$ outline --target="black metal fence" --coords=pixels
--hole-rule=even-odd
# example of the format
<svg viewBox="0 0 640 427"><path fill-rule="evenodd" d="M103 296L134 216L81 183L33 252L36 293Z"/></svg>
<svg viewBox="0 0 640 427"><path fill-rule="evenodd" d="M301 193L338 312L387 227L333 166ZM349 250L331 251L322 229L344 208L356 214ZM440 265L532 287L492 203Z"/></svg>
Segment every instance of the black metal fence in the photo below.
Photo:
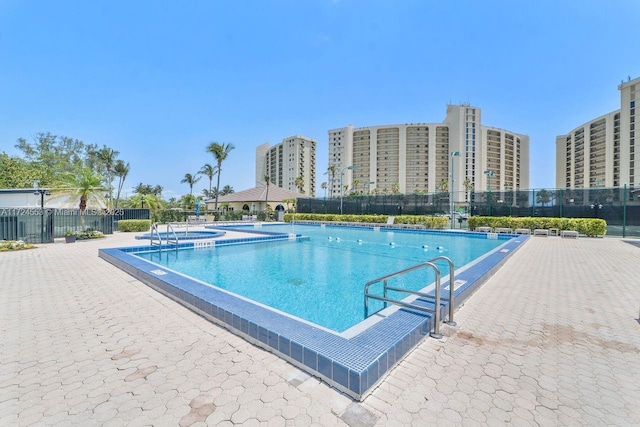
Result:
<svg viewBox="0 0 640 427"><path fill-rule="evenodd" d="M469 215L496 216L531 217L600 218L607 221L607 235L628 237L633 236L640 237L640 188L628 187L610 188L568 189L533 189L525 191L512 190L477 192L472 191L453 194L455 203L451 204L451 193L409 194L348 195L342 198L302 198L297 200L296 211L300 213L324 213L405 215L442 215L449 214L451 210Z"/></svg>
<svg viewBox="0 0 640 427"><path fill-rule="evenodd" d="M78 209L26 208L0 208L0 240L20 240L30 243L52 243L54 238L63 237L68 232L87 230L101 231L105 234L112 234L117 227L117 222L121 219L149 219L149 209L118 209L114 210L96 209L86 209L83 216Z"/></svg>

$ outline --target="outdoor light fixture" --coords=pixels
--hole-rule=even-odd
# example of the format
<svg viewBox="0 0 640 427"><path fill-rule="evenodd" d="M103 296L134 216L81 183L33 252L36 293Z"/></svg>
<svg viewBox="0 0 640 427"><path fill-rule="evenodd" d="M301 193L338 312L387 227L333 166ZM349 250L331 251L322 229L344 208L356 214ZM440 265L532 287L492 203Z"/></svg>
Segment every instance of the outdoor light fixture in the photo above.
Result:
<svg viewBox="0 0 640 427"><path fill-rule="evenodd" d="M369 182L365 182L364 184L369 186L367 193L370 193L371 189L370 190L371 185L373 185L376 183L373 181L367 181Z"/></svg>
<svg viewBox="0 0 640 427"><path fill-rule="evenodd" d="M32 183L34 191L34 195L40 196L41 218L41 238L40 242L45 244L44 237L44 228L45 230L44 223L44 195L48 196L51 194L49 190L45 189L39 189L39 182L35 179Z"/></svg>

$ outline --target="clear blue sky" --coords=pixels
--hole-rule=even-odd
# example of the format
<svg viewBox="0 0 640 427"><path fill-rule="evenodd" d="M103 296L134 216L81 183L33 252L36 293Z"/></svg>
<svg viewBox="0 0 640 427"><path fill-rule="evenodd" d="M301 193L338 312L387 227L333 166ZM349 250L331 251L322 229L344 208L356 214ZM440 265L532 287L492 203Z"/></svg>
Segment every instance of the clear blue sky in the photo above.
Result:
<svg viewBox="0 0 640 427"><path fill-rule="evenodd" d="M319 184L327 165L327 130L351 124L361 126L414 122L439 122L444 119L447 103L467 102L482 109L482 123L531 136L531 187L553 187L555 180L555 136L619 107L619 80L640 76L640 1L632 0L457 1L453 0L361 1L352 0L226 1L96 1L0 0L0 150L16 156L15 141L45 131L115 148L132 166L126 189L140 182L165 187L165 198L188 193L188 185L179 183L185 173L196 173L204 163L215 161L204 149L212 140L237 146L223 166L221 183L238 191L254 186L255 147L267 141L274 144L291 135L303 135L318 140L317 167ZM194 190L208 187L205 177Z"/></svg>

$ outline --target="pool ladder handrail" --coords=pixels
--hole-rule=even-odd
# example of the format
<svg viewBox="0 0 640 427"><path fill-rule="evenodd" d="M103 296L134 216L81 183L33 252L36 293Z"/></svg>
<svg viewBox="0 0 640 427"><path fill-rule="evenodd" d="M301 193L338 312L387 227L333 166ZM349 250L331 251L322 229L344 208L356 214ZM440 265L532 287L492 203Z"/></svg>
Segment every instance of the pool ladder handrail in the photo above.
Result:
<svg viewBox="0 0 640 427"><path fill-rule="evenodd" d="M177 249L178 251L178 246L179 240L177 236L171 223L169 222L167 225L167 235L166 233L167 240L167 244L172 243L174 243L176 251ZM172 234L174 239L170 241L169 235L170 237L170 233Z"/></svg>
<svg viewBox="0 0 640 427"><path fill-rule="evenodd" d="M365 284L364 292L365 318L369 318L368 307L370 298L376 299L384 302L385 304L390 303L404 307L434 314L434 330L430 335L438 340L443 337L439 331L440 317L440 301L449 301L449 325L455 326L457 324L453 320L454 290L454 269L453 262L447 257L441 256L408 268L370 281ZM388 280L425 267L431 267L436 274L435 289L435 296L421 292L388 286ZM434 299L434 309L431 309L402 301L388 298L388 290L398 291L418 296L423 298ZM439 269L432 261L443 260L448 262L450 266L450 294L448 298L441 297L441 274ZM369 293L369 288L372 284L383 282L383 297Z"/></svg>
<svg viewBox="0 0 640 427"><path fill-rule="evenodd" d="M156 223L151 224L150 239L150 246L152 246L157 245L159 250L161 250L162 246L162 241L161 236L159 232L158 227ZM154 239L154 233L157 237L158 239L157 243Z"/></svg>

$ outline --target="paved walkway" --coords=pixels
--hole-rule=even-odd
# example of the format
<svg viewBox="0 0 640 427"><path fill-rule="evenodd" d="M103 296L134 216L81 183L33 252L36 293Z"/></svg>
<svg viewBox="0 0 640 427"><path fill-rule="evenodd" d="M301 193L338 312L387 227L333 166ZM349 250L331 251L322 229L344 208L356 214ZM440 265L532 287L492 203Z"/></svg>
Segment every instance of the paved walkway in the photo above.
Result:
<svg viewBox="0 0 640 427"><path fill-rule="evenodd" d="M443 340L425 339L362 403L357 403L268 352L255 347L166 298L97 257L97 248L139 244L130 234L119 233L103 240L43 245L34 250L0 254L0 425L151 425L162 426L249 425L297 426L490 425L536 426L541 425L640 425L640 249L617 239L588 239L532 238L457 313L457 328L443 327Z"/></svg>

